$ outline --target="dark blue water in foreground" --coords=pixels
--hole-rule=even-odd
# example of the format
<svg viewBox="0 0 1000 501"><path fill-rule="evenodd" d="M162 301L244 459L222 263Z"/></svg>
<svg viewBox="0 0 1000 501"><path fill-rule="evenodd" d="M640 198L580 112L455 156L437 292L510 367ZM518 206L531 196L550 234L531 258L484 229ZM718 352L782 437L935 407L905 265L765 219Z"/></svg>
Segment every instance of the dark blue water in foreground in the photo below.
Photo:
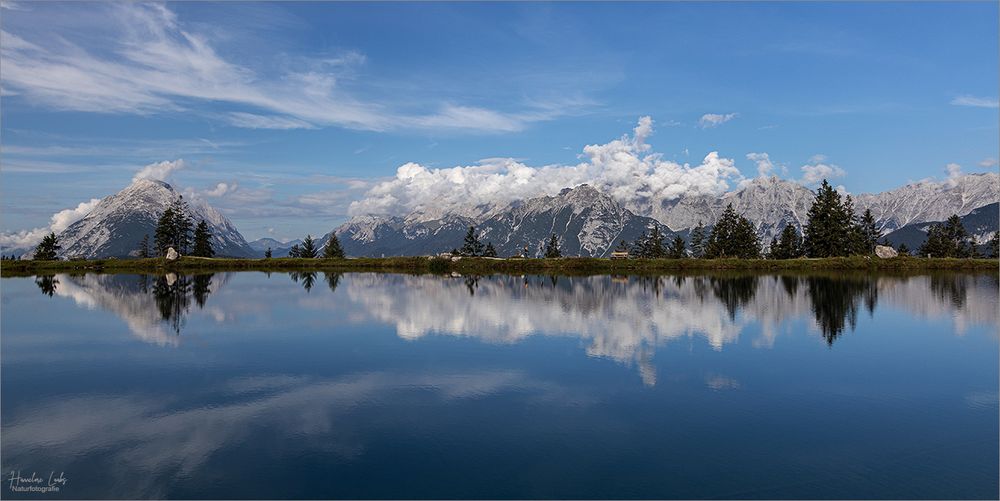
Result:
<svg viewBox="0 0 1000 501"><path fill-rule="evenodd" d="M3 498L993 498L998 496L998 286L997 277L962 275L899 277L844 276L614 277L443 277L367 274L236 273L194 276L69 275L2 280L2 452ZM12 485L48 485L50 473L65 478L58 493L12 492ZM41 484L11 482L11 472L43 479Z"/></svg>

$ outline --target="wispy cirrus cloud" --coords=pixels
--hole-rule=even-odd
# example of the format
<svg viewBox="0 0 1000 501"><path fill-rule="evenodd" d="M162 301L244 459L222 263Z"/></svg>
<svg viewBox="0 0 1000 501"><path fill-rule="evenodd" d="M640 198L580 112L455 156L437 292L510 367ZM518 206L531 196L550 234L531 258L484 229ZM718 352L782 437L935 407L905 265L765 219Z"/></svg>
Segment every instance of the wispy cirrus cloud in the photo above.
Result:
<svg viewBox="0 0 1000 501"><path fill-rule="evenodd" d="M995 98L973 96L971 95L960 95L951 100L950 104L958 106L980 107L985 108L1000 108L1000 102Z"/></svg>
<svg viewBox="0 0 1000 501"><path fill-rule="evenodd" d="M191 101L208 101L236 109L215 115L232 126L259 129L294 129L332 126L377 131L400 128L468 130L498 132L518 131L530 124L574 112L574 102L542 103L527 101L518 109L499 110L466 103L423 102L420 111L402 111L376 97L363 97L342 83L356 79L367 58L356 50L305 60L278 75L264 74L224 56L208 34L199 31L197 25L187 25L167 6L156 4L106 4L95 7L107 11L106 21L97 33L84 36L66 29L46 37L30 36L31 30L14 31L9 22L0 33L4 63L3 88L6 95L17 95L33 104L59 110L147 115L188 110ZM93 44L95 38L101 40L99 47Z"/></svg>

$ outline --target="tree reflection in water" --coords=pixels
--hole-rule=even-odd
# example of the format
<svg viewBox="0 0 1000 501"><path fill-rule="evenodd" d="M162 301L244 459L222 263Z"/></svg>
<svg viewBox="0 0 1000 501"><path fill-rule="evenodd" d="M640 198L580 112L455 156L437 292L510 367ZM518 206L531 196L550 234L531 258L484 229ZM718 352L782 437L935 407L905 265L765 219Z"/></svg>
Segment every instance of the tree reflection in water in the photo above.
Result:
<svg viewBox="0 0 1000 501"><path fill-rule="evenodd" d="M177 335L184 323L184 317L190 310L191 300L193 299L199 308L203 308L211 291L212 278L215 274L202 274L191 276L169 273L154 280L152 291L161 319L166 320Z"/></svg>
<svg viewBox="0 0 1000 501"><path fill-rule="evenodd" d="M55 294L59 281L54 275L46 275L44 276L38 276L35 278L35 282L43 294L51 297Z"/></svg>
<svg viewBox="0 0 1000 501"><path fill-rule="evenodd" d="M725 306L731 320L735 319L736 312L747 304L754 298L758 284L758 276L740 276L738 277L710 278L711 287L714 294Z"/></svg>
<svg viewBox="0 0 1000 501"><path fill-rule="evenodd" d="M335 292L341 280L342 274L337 273L325 272L324 277L331 292Z"/></svg>
<svg viewBox="0 0 1000 501"><path fill-rule="evenodd" d="M183 315L188 311L190 305L191 281L188 277L183 275L179 276L173 273L168 274L157 278L153 285L153 294L159 312L162 319L168 321L175 333L179 334L184 321Z"/></svg>
<svg viewBox="0 0 1000 501"><path fill-rule="evenodd" d="M875 279L871 277L840 277L810 276L805 278L813 314L825 340L830 346L841 335L848 324L853 331L856 326L858 308L862 300L870 314L874 312L877 302L878 289Z"/></svg>
<svg viewBox="0 0 1000 501"><path fill-rule="evenodd" d="M301 279L303 287L307 293L310 292L315 283L317 272L311 271L304 271L302 272L289 272L289 277L293 280L291 281L298 283Z"/></svg>
<svg viewBox="0 0 1000 501"><path fill-rule="evenodd" d="M982 275L941 274L906 277L857 274L800 274L762 275L732 273L685 276L602 276L574 277L547 275L512 276L508 275L448 277L387 274L345 274L325 272L323 277L331 293L346 287L343 304L352 303L380 319L405 326L407 339L444 332L510 343L529 335L552 333L578 335L593 342L589 352L642 364L651 361L654 347L669 340L692 335L703 335L716 350L736 341L745 326L758 321L764 327L760 345L770 347L781 323L793 318L812 317L826 344L831 346L848 329L855 330L861 309L873 313L881 300L928 318L946 314L954 320L959 331L966 325L996 323L998 278ZM171 273L163 276L81 275L36 276L33 280L43 295L69 297L88 307L97 304L127 319L137 336L164 345L177 344L158 328L164 320L179 335L192 304L204 309L209 295L225 284L229 276L207 274L184 276ZM317 281L318 272L294 272L287 274L308 293ZM226 318L226 304L213 305L213 318ZM230 301L253 302L257 295L239 293Z"/></svg>

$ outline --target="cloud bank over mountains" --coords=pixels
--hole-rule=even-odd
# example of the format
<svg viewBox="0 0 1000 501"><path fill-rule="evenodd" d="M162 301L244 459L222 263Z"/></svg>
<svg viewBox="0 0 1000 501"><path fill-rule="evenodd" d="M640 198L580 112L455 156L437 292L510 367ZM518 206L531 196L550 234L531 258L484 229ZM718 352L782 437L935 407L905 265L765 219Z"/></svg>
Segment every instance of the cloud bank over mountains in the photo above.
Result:
<svg viewBox="0 0 1000 501"><path fill-rule="evenodd" d="M446 168L430 168L411 162L398 167L395 177L377 184L368 191L362 199L350 204L351 215L371 214L396 215L417 211L439 211L454 210L485 204L505 203L541 195L558 193L561 189L586 183L598 188L627 205L649 199L675 199L683 195L718 195L744 180L733 159L721 157L716 151L709 152L698 165L671 161L652 151L646 140L653 132L653 119L644 115L630 134L604 144L587 145L582 151L582 162L574 165L552 165L533 167L511 158L482 160L479 164Z"/></svg>

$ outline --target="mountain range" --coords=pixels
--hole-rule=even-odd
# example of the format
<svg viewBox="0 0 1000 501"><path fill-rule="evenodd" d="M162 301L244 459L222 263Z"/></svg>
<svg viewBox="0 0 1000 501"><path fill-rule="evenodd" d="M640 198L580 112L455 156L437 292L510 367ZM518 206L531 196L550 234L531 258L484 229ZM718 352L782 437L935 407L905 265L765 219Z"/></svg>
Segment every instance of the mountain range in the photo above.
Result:
<svg viewBox="0 0 1000 501"><path fill-rule="evenodd" d="M658 225L668 241L676 233L687 239L691 229L701 222L709 229L729 204L755 224L764 245L789 224L801 230L814 197L813 192L801 184L773 177L762 177L745 182L736 189L717 196L683 196L673 200L649 201L626 207L587 184L564 190L557 195L539 197L503 205L479 205L456 213L422 209L405 216L359 215L334 230L348 255L361 256L432 254L459 247L469 226L474 225L481 240L492 242L501 256L519 254L527 244L530 256L540 255L545 239L556 233L564 255L606 256L621 238L632 242L652 224ZM888 233L910 224L944 220L952 214L965 215L996 202L1000 199L1000 176L995 173L961 175L942 182L922 181L877 194L861 194L854 197L856 212L871 210L880 229ZM986 225L984 232L996 231L996 221Z"/></svg>
<svg viewBox="0 0 1000 501"><path fill-rule="evenodd" d="M633 241L655 224L668 242L675 234L687 238L692 228L701 222L709 229L728 204L752 221L765 244L789 224L801 230L813 199L813 191L795 182L770 176L746 181L733 190L717 196L683 196L670 200L649 200L626 205L587 183L563 190L557 194L501 203L481 204L448 211L426 206L401 216L357 215L317 240L320 249L334 232L348 256L430 255L461 247L468 228L474 225L480 241L492 243L500 256L522 255L540 256L550 235L556 234L563 256L607 256L620 240ZM895 243L905 242L912 250L919 246L930 222L942 221L952 214L971 217L967 226L980 244L997 231L997 203L1000 199L1000 176L996 173L958 175L945 181L921 181L880 193L855 195L854 200L858 214L870 208L880 229ZM180 195L166 182L139 179L120 192L102 199L93 210L59 234L63 257L133 257L144 234L153 236L157 218ZM217 256L261 257L269 246L274 257L284 256L298 240L286 242L265 238L248 243L224 215L200 199L189 200L192 220L205 220L211 228Z"/></svg>

